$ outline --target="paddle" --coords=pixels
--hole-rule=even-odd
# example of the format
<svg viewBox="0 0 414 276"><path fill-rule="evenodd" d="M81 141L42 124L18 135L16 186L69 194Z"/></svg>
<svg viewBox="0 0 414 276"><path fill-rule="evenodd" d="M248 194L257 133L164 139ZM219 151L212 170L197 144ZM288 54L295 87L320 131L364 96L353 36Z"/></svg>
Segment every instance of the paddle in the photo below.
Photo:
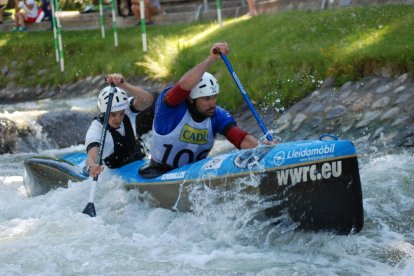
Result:
<svg viewBox="0 0 414 276"><path fill-rule="evenodd" d="M108 126L109 117L111 109L113 97L114 95L115 86L112 82L111 85L112 88L109 94L107 106L104 118L102 134L101 133L100 146L98 156L99 161L98 164L100 167L103 163L102 160L102 156L105 142L106 134ZM95 178L94 176L91 186L88 204L86 206L82 212L83 213L88 215L91 217L96 217L96 213L94 205L94 198L98 176L96 176Z"/></svg>
<svg viewBox="0 0 414 276"><path fill-rule="evenodd" d="M224 53L220 53L220 55L227 67L229 72L230 73L238 88L245 100L248 105L249 108L253 114L263 132L264 132L268 141L273 141L273 139L260 117L253 105L245 90L233 69L228 59ZM214 53L216 54L219 52L215 48Z"/></svg>

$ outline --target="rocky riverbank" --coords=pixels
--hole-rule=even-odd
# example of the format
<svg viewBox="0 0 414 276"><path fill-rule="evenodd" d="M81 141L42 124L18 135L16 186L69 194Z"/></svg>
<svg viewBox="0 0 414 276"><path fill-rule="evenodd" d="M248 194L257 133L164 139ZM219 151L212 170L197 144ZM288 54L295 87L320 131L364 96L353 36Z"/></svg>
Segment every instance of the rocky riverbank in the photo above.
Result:
<svg viewBox="0 0 414 276"><path fill-rule="evenodd" d="M38 86L33 89L18 87L14 82L10 82L5 88L0 88L0 104L7 104L31 101L37 100L50 99L72 98L75 97L93 95L97 95L102 87L105 85L105 76L103 75L92 77L88 77L72 84L65 84L52 87L44 87ZM150 90L161 90L162 84L150 80L142 77L133 77L128 79L131 83L143 86Z"/></svg>
<svg viewBox="0 0 414 276"><path fill-rule="evenodd" d="M333 87L331 79L326 80L321 87L294 105L286 109L276 104L270 104L263 108L258 109L267 128L272 131L274 136L283 141L310 139L319 139L320 134L329 133L337 136L342 139L352 140L360 153L414 146L414 76L407 73L395 78L374 76L365 78L359 81L346 83L341 87ZM49 112L38 117L37 121L52 147L66 147L70 145L82 143L89 123L94 115L73 111ZM15 102L40 99L49 96L53 99L71 96L90 95L96 95L102 85L97 85L104 79L100 76L93 78L89 78L74 84L53 89L46 90L38 88L33 91L22 89L17 93L0 93L1 102ZM34 149L29 144L37 130L32 129L28 126L20 129L17 123L0 116L0 153L9 153ZM242 105L240 109L235 115L239 125L257 137L264 136L247 105ZM154 92L161 92L162 85L140 78L128 80L132 83L144 86Z"/></svg>
<svg viewBox="0 0 414 276"><path fill-rule="evenodd" d="M342 139L348 139L354 142L359 152L370 152L387 149L393 149L401 147L414 147L414 79L412 75L406 73L396 78L382 77L367 77L359 81L346 83L341 87L331 87L331 80L325 81L321 88L311 93L306 97L291 107L278 114L271 106L267 112L263 113L263 120L269 129L276 130L275 135L283 141L310 139L319 139L319 135L326 133L333 134ZM237 116L240 125L245 127L257 136L264 136L248 109L246 106Z"/></svg>

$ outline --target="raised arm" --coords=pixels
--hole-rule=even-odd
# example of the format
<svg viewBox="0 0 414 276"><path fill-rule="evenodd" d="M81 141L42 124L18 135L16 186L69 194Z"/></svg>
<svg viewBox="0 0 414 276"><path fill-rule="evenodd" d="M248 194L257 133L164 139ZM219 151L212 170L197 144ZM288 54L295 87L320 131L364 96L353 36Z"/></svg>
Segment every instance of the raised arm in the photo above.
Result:
<svg viewBox="0 0 414 276"><path fill-rule="evenodd" d="M209 56L203 61L194 67L185 74L181 78L178 83L182 89L187 90L191 90L200 80L203 75L214 61L220 58L220 52L227 54L229 53L229 48L226 42L221 43L216 43L211 47Z"/></svg>
<svg viewBox="0 0 414 276"><path fill-rule="evenodd" d="M154 98L152 94L146 90L141 87L133 85L127 82L124 77L120 74L116 73L112 74L110 74L106 76L106 80L109 84L113 83L116 84L114 85L123 89L131 95L135 97L133 104L133 106L136 110L140 110L141 111L147 108L153 104Z"/></svg>

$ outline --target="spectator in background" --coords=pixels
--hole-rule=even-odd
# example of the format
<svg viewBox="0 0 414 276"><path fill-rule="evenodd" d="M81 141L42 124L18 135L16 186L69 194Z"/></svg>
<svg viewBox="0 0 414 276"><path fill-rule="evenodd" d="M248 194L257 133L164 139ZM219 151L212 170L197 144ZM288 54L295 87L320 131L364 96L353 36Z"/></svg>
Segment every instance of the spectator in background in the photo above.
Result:
<svg viewBox="0 0 414 276"><path fill-rule="evenodd" d="M255 0L247 0L249 11L247 14L247 16L256 16L257 14L256 6L255 4Z"/></svg>
<svg viewBox="0 0 414 276"><path fill-rule="evenodd" d="M0 24L4 23L3 22L3 13L8 3L8 0L0 0Z"/></svg>
<svg viewBox="0 0 414 276"><path fill-rule="evenodd" d="M52 13L50 0L41 0L42 4L41 7L44 13L44 18L42 19L46 20L44 19L50 20L51 28L52 30L53 28Z"/></svg>
<svg viewBox="0 0 414 276"><path fill-rule="evenodd" d="M118 15L123 17L132 16L133 14L132 9L131 11L131 7L132 5L131 0L126 0L127 9L127 13L126 14L122 12L124 11L122 3L123 0L117 0L117 3Z"/></svg>
<svg viewBox="0 0 414 276"><path fill-rule="evenodd" d="M153 16L158 15L161 11L161 6L159 2L159 0L144 0L144 8L146 24L149 25L153 24L152 19ZM132 0L132 4L131 8L134 14L140 23L141 20L140 9L140 1L138 0Z"/></svg>
<svg viewBox="0 0 414 276"><path fill-rule="evenodd" d="M33 23L38 23L42 20L44 16L44 12L40 9L39 9L35 0L24 0L22 1L17 1L16 4L15 20L16 26L11 30L14 31L26 31L27 29L27 25L29 25Z"/></svg>

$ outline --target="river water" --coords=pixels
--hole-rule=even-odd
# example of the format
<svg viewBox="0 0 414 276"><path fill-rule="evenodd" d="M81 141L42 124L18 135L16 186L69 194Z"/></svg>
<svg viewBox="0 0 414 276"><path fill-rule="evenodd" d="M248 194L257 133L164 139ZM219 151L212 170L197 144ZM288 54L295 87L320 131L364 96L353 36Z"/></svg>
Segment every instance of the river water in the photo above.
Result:
<svg viewBox="0 0 414 276"><path fill-rule="evenodd" d="M83 145L62 149L51 149L40 129L33 141L35 150L30 152L0 155L0 275L414 275L414 159L412 151L377 152L359 157L365 218L364 227L360 233L348 236L339 236L328 233L304 233L281 229L274 229L260 225L247 224L246 219L252 210L244 205L242 196L236 193L225 195L203 189L194 191L194 213L181 213L152 207L145 201L138 201L139 192L123 190L121 180L111 177L106 170L98 181L95 205L98 214L95 219L81 213L88 200L91 179L81 183L70 183L68 189L58 189L32 199L27 196L23 180L24 173L22 162L27 157L40 154L51 155L85 149ZM23 124L33 122L33 117L45 111L70 109L85 110L94 106L94 98L68 100L46 101L0 106L0 115L8 117ZM219 140L215 147L215 152L227 150L229 145ZM214 198L228 196L227 200L217 202Z"/></svg>

